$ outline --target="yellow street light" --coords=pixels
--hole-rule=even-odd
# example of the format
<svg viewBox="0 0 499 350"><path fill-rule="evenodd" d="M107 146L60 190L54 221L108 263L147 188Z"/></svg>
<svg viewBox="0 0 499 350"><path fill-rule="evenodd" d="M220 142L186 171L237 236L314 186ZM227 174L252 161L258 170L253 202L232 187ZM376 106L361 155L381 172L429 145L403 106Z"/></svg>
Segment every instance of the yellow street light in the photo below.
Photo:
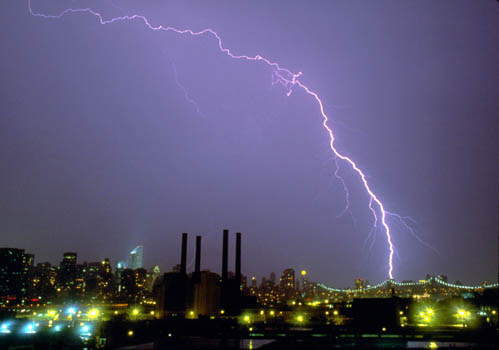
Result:
<svg viewBox="0 0 499 350"><path fill-rule="evenodd" d="M99 310L94 308L94 309L89 310L88 314L89 318L97 318L99 315Z"/></svg>

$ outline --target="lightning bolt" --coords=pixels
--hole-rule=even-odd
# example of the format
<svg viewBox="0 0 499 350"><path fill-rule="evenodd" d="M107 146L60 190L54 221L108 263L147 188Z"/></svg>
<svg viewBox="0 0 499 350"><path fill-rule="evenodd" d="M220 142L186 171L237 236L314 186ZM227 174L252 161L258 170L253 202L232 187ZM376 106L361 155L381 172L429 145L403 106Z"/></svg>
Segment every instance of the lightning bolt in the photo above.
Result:
<svg viewBox="0 0 499 350"><path fill-rule="evenodd" d="M222 40L218 33L211 28L207 28L199 31L195 31L191 29L178 29L170 26L156 25L151 24L145 16L136 14L120 16L105 20L101 14L90 8L67 8L58 15L48 15L36 12L32 9L31 0L28 0L28 5L29 11L32 16L48 19L59 19L68 14L75 13L84 13L92 15L96 17L102 25L123 21L132 21L137 20L143 22L150 30L157 31L173 32L178 34L196 36L210 35L215 39L218 46L219 51L233 59L262 62L272 69L273 78L272 82L283 86L287 91L286 95L290 96L294 88L300 88L317 102L322 119L322 124L329 137L329 146L335 158L342 160L348 164L354 172L358 175L369 198L369 208L373 214L375 227L380 222L385 233L388 245L389 254L388 259L388 274L390 279L393 279L393 257L395 250L392 240L390 228L387 222L387 213L382 202L374 192L368 182L364 173L351 158L339 152L335 145L335 138L332 129L328 126L329 118L325 111L324 104L318 93L309 88L309 87L299 80L302 72L294 73L290 70L282 67L276 62L274 62L258 54L252 56L237 54L233 53L230 49L224 47Z"/></svg>
<svg viewBox="0 0 499 350"><path fill-rule="evenodd" d="M174 74L174 78L177 85L182 91L187 102L191 104L195 107L197 114L204 118L205 118L205 116L201 111L199 106L196 101L192 99L189 95L188 91L180 82L178 78L178 73L175 65L172 61L172 66Z"/></svg>
<svg viewBox="0 0 499 350"><path fill-rule="evenodd" d="M335 163L336 169L335 168L334 176L342 183L344 192L345 194L345 206L343 210L337 215L337 219L343 216L348 211L351 215L350 208L350 195L348 189L344 180L339 174L339 167L337 159L335 159Z"/></svg>

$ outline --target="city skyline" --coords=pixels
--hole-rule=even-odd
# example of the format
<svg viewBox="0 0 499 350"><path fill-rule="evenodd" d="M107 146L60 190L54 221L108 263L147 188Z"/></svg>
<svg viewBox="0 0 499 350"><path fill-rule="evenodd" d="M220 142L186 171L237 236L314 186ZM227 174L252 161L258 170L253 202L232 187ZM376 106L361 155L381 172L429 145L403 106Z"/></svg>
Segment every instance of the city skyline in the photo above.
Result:
<svg viewBox="0 0 499 350"><path fill-rule="evenodd" d="M272 71L263 65L233 61L220 54L212 37L188 38L169 33L152 33L137 21L101 26L94 16L74 12L56 20L30 16L25 1L2 6L2 21L16 30L14 35L0 34L9 52L3 68L0 146L2 212L0 216L0 246L20 247L40 257L40 261L56 261L63 252L78 250L86 261L126 259L131 246L144 246L144 266L160 265L165 272L178 262L178 231L206 236L206 267L218 272L218 232L226 226L244 232L248 248L243 257L246 271L279 272L290 266L309 271L311 279L333 286L349 284L356 276L379 282L387 279L387 247L383 230L372 231L373 218L367 207L369 202L357 176L331 156L318 107L306 93L282 89ZM233 51L270 57L304 74L299 78L319 92L341 151L357 161L388 212L402 215L404 221L389 217L396 249L394 275L397 281L441 274L473 284L497 280L498 127L496 118L498 87L495 80L499 51L494 44L498 13L487 9L492 3L442 2L437 5L423 2L410 8L388 2L365 5L330 3L300 5L274 17L279 3L256 6L223 4L219 8L173 3L168 7L123 0L119 8L110 4L95 5L106 19L139 12L155 23L199 30L214 27ZM31 1L37 13L59 14L66 3ZM254 29L255 19L263 23Z"/></svg>
<svg viewBox="0 0 499 350"><path fill-rule="evenodd" d="M178 272L180 268L180 264L175 264L171 266L157 270L161 264L155 264L148 266L130 264L131 256L137 252L140 247L140 258L143 259L143 246L139 245L129 253L129 262L126 263L118 258L114 260L106 257L92 261L80 258L78 261L78 252L66 252L60 253L63 259L59 261L37 261L35 253L25 251L25 255L29 257L29 261L32 266L44 266L48 263L54 267L61 268L68 255L75 263L82 266L105 263L110 263L111 270L135 269L143 269L150 272L157 271L162 273L174 272ZM282 277L292 272L294 281L299 284L303 281L309 281L310 271L303 269L295 269L295 267L288 267L281 271L270 269L271 273L255 272L243 273L248 285L255 283L259 286L264 285L266 281L271 281L275 284L276 273L283 273L279 283L283 283ZM372 287L376 288L384 285L391 280L376 281L372 284L368 279L363 276L356 276L352 278L353 285L328 285L319 280L310 281L311 283L318 284L327 289L336 290L352 290L359 289L359 282L361 286L360 289L368 287ZM393 284L402 286L407 283L423 284L434 280L441 281L455 285L444 272L436 275L428 274L411 278L406 278L398 280L393 280ZM186 244L185 268L187 274L196 274L195 267L193 262L197 255L197 250L191 258L187 252L198 248ZM480 283L475 285L475 287L480 287L484 285L496 287L498 282L494 280L490 281L485 280ZM456 276L450 276L456 280L457 285L468 286L474 286ZM200 271L212 272L216 274L221 278L223 274L218 271L224 267L222 262L219 270L212 270L204 267ZM228 267L228 271L233 277L236 270L236 266ZM17 247L0 247L0 249L20 249L24 251L25 249ZM235 249L235 244L228 243L231 247ZM179 253L180 261L184 260ZM198 240L203 236L195 236ZM201 252L199 258L203 259ZM231 254L229 249L227 255ZM186 232L182 235L189 235Z"/></svg>

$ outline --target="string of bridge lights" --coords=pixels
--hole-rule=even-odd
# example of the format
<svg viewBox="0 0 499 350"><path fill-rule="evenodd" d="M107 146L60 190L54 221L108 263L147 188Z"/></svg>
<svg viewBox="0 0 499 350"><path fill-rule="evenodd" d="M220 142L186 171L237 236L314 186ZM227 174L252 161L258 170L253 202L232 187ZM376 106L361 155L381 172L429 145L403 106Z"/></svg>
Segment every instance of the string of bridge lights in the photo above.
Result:
<svg viewBox="0 0 499 350"><path fill-rule="evenodd" d="M391 279L388 279L380 283L375 285L362 288L347 288L343 289L333 288L327 286L321 283L318 284L318 286L328 291L342 293L354 293L373 290L383 287L387 285L391 285L399 287L413 287L424 286L430 284L434 282L441 285L448 287L453 288L464 290L480 290L497 288L499 287L499 283L482 285L477 286L465 285L460 285L449 283L437 277L432 277L424 281L416 282L397 282Z"/></svg>

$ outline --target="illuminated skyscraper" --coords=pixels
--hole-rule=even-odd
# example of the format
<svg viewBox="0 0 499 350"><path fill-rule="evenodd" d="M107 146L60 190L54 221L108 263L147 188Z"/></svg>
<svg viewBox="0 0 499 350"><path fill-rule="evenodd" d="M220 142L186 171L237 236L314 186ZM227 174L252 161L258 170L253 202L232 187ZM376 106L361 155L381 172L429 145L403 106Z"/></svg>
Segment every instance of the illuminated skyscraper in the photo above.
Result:
<svg viewBox="0 0 499 350"><path fill-rule="evenodd" d="M128 268L131 269L135 270L136 269L143 268L143 246L140 245L135 248L130 252L128 262Z"/></svg>
<svg viewBox="0 0 499 350"><path fill-rule="evenodd" d="M301 271L302 281L302 291L305 295L309 296L309 287L308 278L306 277L307 273L306 269Z"/></svg>
<svg viewBox="0 0 499 350"><path fill-rule="evenodd" d="M295 273L294 269L290 268L287 268L289 269L284 270L280 279L280 286L281 288L287 290L296 288L295 287Z"/></svg>
<svg viewBox="0 0 499 350"><path fill-rule="evenodd" d="M295 281L295 273L294 269L290 268L284 270L281 277L280 278L280 288L285 298L286 300L295 296L295 291L296 286Z"/></svg>

